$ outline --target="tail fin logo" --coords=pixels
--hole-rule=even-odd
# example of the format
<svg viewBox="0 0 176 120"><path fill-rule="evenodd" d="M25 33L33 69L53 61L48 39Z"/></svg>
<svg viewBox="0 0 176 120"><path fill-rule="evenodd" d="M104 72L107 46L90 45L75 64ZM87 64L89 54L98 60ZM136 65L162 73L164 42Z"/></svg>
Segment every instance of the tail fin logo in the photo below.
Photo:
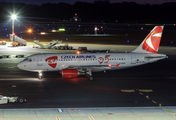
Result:
<svg viewBox="0 0 176 120"><path fill-rule="evenodd" d="M155 27L145 39L143 44L142 49L147 51L150 52L157 53L158 51L159 46L160 42L163 29L161 26L156 26L158 27Z"/></svg>
<svg viewBox="0 0 176 120"><path fill-rule="evenodd" d="M57 62L58 58L57 56L54 56L50 57L46 59L45 58L45 62L48 62L48 65L52 67L53 68L55 68L57 66Z"/></svg>

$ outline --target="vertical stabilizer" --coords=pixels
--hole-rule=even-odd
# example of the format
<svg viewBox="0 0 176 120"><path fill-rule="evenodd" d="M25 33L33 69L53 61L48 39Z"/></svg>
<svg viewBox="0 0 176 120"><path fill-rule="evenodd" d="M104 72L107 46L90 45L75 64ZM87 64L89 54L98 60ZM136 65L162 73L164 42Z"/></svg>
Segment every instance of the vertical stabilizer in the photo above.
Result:
<svg viewBox="0 0 176 120"><path fill-rule="evenodd" d="M134 51L131 52L144 53L157 53L158 51L161 38L164 26L155 26L153 29L143 41Z"/></svg>

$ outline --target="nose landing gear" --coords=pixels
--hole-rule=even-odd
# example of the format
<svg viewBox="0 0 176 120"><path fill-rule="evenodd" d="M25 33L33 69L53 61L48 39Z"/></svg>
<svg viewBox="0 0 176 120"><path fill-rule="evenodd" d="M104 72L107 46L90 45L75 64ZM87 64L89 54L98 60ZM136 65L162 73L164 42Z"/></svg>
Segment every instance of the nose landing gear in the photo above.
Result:
<svg viewBox="0 0 176 120"><path fill-rule="evenodd" d="M38 74L38 78L41 79L42 79L43 76L41 71L39 71Z"/></svg>

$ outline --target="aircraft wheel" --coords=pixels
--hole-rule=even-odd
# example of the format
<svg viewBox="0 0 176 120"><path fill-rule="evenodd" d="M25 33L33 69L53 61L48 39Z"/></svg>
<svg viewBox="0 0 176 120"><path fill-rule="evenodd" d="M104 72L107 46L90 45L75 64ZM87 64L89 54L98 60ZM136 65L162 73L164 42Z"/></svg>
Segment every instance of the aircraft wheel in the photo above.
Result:
<svg viewBox="0 0 176 120"><path fill-rule="evenodd" d="M42 76L37 77L40 79L42 79Z"/></svg>
<svg viewBox="0 0 176 120"><path fill-rule="evenodd" d="M20 103L24 103L25 101L26 100L22 97L19 97L17 101Z"/></svg>
<svg viewBox="0 0 176 120"><path fill-rule="evenodd" d="M92 81L94 80L93 76L89 76L89 80Z"/></svg>

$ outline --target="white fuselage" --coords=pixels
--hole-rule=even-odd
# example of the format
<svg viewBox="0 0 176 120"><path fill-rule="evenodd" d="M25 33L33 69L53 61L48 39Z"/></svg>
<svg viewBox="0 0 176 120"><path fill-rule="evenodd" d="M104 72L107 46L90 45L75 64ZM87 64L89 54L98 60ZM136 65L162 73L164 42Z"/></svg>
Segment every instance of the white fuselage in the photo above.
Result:
<svg viewBox="0 0 176 120"><path fill-rule="evenodd" d="M152 62L162 59L166 58L166 55L162 54L148 53L136 53L133 52L129 53L86 53L76 54L70 53L65 54L55 53L48 53L38 54L32 55L28 57L23 61L18 64L18 68L29 71L58 71L64 69L70 68L74 68L74 67L79 70L79 67L82 67L87 69L92 68L94 68L90 70L93 72L108 70L115 70L127 68L136 66Z"/></svg>

